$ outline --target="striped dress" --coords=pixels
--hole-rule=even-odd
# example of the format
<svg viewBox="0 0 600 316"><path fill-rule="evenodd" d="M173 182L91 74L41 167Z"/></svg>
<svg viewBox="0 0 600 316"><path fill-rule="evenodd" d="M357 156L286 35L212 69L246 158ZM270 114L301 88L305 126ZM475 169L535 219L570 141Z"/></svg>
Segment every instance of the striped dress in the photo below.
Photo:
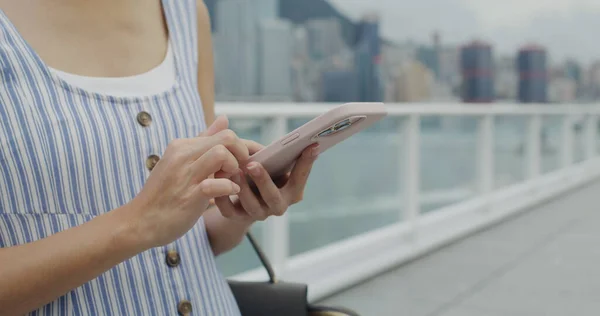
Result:
<svg viewBox="0 0 600 316"><path fill-rule="evenodd" d="M56 76L21 36L5 14L0 9L0 247L8 247L31 242L83 223L130 201L142 188L153 165L172 139L197 136L205 127L201 103L197 89L197 41L196 0L164 0L163 4L175 60L177 80L175 85L167 92L146 97L117 97L90 92L71 85ZM239 309L224 277L218 270L208 240L204 224L201 220L193 229L180 239L166 247L153 248L125 261L97 278L33 312L32 315L175 315L179 314L202 315L239 315Z"/></svg>

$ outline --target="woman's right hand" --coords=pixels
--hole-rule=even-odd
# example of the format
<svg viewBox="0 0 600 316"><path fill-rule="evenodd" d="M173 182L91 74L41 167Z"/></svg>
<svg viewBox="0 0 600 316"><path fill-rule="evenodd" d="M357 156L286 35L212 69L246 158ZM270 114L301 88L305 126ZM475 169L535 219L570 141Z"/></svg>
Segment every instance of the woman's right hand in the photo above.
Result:
<svg viewBox="0 0 600 316"><path fill-rule="evenodd" d="M223 196L235 195L240 191L240 187L228 178L212 178L215 173L235 174L239 168L238 162L247 160L249 156L247 147L232 130L223 130L211 136L199 136L194 138L174 140L167 148L161 160L157 163L142 190L138 195L127 207L131 212L128 217L130 226L134 228L134 234L141 239L142 245L145 249L169 244L179 238L192 228L207 209L210 199Z"/></svg>
<svg viewBox="0 0 600 316"><path fill-rule="evenodd" d="M35 241L0 249L0 262L11 262L0 266L0 315L23 315L56 299L65 293L91 280L120 263L148 249L169 244L182 236L194 226L207 208L211 198L236 194L239 190L238 186L225 177L211 177L216 173L233 173L239 169L238 161L248 160L248 147L230 130L221 130L214 123L211 132L193 138L175 140L167 148L162 158L153 169L140 193L129 203L84 223Z"/></svg>

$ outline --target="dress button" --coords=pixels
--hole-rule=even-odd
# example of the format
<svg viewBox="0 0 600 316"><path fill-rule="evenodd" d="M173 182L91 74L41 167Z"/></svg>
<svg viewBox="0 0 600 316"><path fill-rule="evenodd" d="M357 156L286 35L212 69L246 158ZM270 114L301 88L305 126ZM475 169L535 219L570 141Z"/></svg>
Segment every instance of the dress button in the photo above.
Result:
<svg viewBox="0 0 600 316"><path fill-rule="evenodd" d="M181 261L181 260L180 256L178 252L174 250L170 250L167 252L166 261L167 265L170 267L176 267L180 265Z"/></svg>
<svg viewBox="0 0 600 316"><path fill-rule="evenodd" d="M150 114L144 111L141 111L137 116L137 120L140 125L146 127L150 125L152 121L152 118Z"/></svg>
<svg viewBox="0 0 600 316"><path fill-rule="evenodd" d="M178 307L178 311L180 315L185 316L191 315L192 309L192 305L190 301L186 300L183 300L179 302Z"/></svg>
<svg viewBox="0 0 600 316"><path fill-rule="evenodd" d="M156 155L151 155L147 158L146 162L146 166L150 172L151 171L154 170L153 169L159 161L161 159Z"/></svg>

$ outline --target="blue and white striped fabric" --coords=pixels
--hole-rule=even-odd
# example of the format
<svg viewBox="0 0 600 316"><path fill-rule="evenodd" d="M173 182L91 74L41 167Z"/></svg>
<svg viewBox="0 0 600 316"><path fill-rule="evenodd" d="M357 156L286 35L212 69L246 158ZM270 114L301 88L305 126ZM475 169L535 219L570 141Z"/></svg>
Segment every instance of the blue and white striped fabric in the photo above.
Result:
<svg viewBox="0 0 600 316"><path fill-rule="evenodd" d="M150 155L161 155L170 141L176 138L195 136L205 128L201 102L197 90L197 47L196 0L164 0L163 4L176 61L177 83L170 91L158 95L135 98L114 97L92 93L70 85L55 76L21 36L4 13L0 10L0 247L8 247L34 241L83 223L98 215L123 205L139 193L149 173L145 162ZM169 246L149 250L119 265L92 281L74 290L36 311L32 315L177 315L180 301L188 300L192 303L193 315L239 315L239 310L225 279L217 269L203 224L201 220L198 225L182 238ZM165 261L167 250L177 250L181 257L181 265L170 268ZM152 115L152 123L145 127L135 119L142 110Z"/></svg>

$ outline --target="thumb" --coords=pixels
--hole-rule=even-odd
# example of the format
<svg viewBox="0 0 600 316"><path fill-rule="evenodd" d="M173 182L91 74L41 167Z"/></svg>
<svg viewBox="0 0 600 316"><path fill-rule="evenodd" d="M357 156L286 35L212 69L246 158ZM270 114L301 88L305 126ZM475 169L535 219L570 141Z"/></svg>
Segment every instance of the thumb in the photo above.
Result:
<svg viewBox="0 0 600 316"><path fill-rule="evenodd" d="M225 116L220 116L216 118L216 119L206 130L202 132L199 136L210 136L214 135L219 132L225 130L229 127L229 122L227 117Z"/></svg>

